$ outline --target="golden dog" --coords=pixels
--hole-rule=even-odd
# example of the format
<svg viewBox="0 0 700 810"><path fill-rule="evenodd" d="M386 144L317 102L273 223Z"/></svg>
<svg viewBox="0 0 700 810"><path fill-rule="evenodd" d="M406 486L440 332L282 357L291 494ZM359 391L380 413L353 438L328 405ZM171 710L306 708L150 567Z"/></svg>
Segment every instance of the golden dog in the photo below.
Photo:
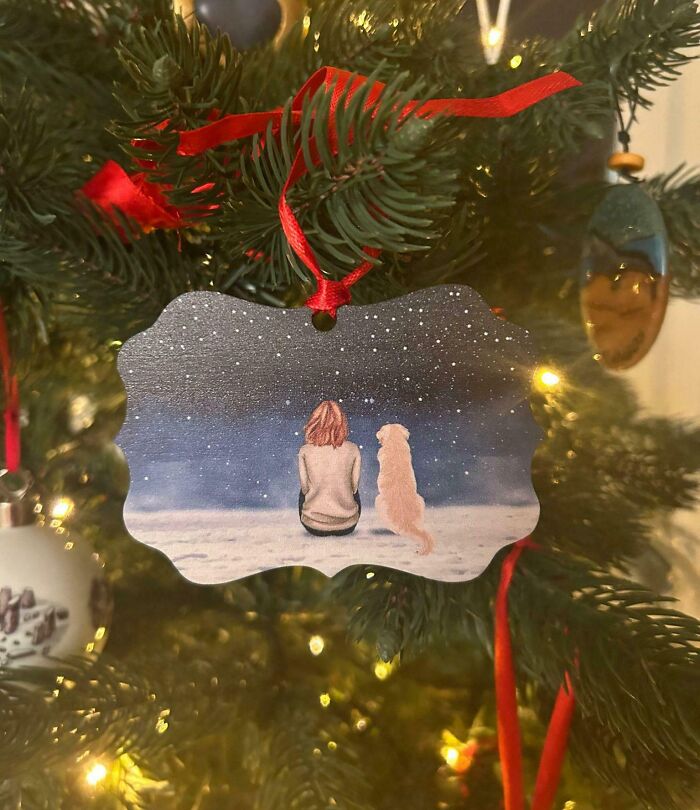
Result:
<svg viewBox="0 0 700 810"><path fill-rule="evenodd" d="M374 503L383 524L393 532L419 541L421 545L417 553L424 555L431 552L435 544L434 537L424 528L425 502L417 490L417 486L408 439L410 435L408 430L400 424L386 424L376 434L381 446L378 452L380 470L378 478L378 486L379 494Z"/></svg>

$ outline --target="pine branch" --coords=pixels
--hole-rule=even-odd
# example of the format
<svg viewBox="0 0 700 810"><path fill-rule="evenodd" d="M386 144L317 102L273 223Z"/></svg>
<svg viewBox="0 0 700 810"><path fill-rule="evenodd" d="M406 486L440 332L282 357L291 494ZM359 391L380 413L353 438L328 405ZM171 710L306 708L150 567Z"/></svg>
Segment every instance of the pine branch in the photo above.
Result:
<svg viewBox="0 0 700 810"><path fill-rule="evenodd" d="M48 111L27 88L16 97L0 96L0 219L3 235L0 241L0 296L13 308L12 330L26 338L20 356L28 351L31 333L44 340L50 329L51 307L59 307L84 325L99 309L103 333L119 334L143 325L168 300L189 288L207 285L213 276L203 250L196 246L182 251L171 235L157 234L140 239L140 230L122 219L119 232L75 193L94 169L93 151L103 155L100 145L95 142L95 132L73 124L64 129L62 125L51 125L53 106ZM138 312L139 306L154 313Z"/></svg>
<svg viewBox="0 0 700 810"><path fill-rule="evenodd" d="M700 174L681 165L667 175L659 175L650 179L647 184L651 194L659 203L669 235L671 250L671 281L676 294L688 298L697 297L700 293Z"/></svg>
<svg viewBox="0 0 700 810"><path fill-rule="evenodd" d="M512 586L509 607L518 667L527 681L548 696L547 709L567 670L573 677L577 698L578 716L573 745L588 767L603 780L622 788L648 807L682 807L680 781L686 797L697 774L700 715L697 698L700 675L697 646L700 639L700 622L666 607L666 601L639 586L606 573L584 560L542 550L527 555ZM492 602L503 553L478 580L460 585L418 580L399 572L362 568L353 569L336 577L331 587L331 598L340 599L349 610L352 637L375 640L381 657L414 656L432 644L465 642L490 648L493 635ZM601 737L625 754L619 763L609 756L609 747L590 744Z"/></svg>
<svg viewBox="0 0 700 810"><path fill-rule="evenodd" d="M209 115L215 111L224 114L237 111L241 68L241 55L234 50L228 38L222 35L213 36L193 18L189 28L182 17L173 15L171 5L164 0L156 0L157 16L146 25L134 28L131 36L120 44L118 55L131 81L122 86L121 102L128 114L130 124L137 127L152 126L168 119L173 129L191 128L208 120ZM158 134L153 132L153 138L158 139Z"/></svg>
<svg viewBox="0 0 700 810"><path fill-rule="evenodd" d="M72 94L72 105L79 106L84 102L91 106L94 116L96 106L102 110L112 106L111 96L103 91L118 74L118 64L113 50L120 37L128 34L129 26L139 18L136 6L129 0L109 0L102 2L86 0L68 5L47 0L5 0L2 5L2 23L0 27L0 73L14 82L18 79L23 83L29 83L38 94L49 102L55 93ZM141 14L147 14L144 4L140 2ZM66 108L63 115L71 113L70 108Z"/></svg>
<svg viewBox="0 0 700 810"><path fill-rule="evenodd" d="M668 602L640 586L591 567L586 561L538 552L528 555L520 577L515 578L510 604L511 623L518 642L518 655L523 671L554 694L564 667L571 671L576 692L578 717L572 742L576 754L604 780L623 788L647 807L685 807L694 793L700 761L697 742L700 731L699 622L665 606ZM589 743L601 738L606 740L605 750L616 749L619 757L602 756L602 749Z"/></svg>
<svg viewBox="0 0 700 810"><path fill-rule="evenodd" d="M282 807L292 810L325 810L330 807L346 810L373 810L374 806L366 776L357 764L358 757L351 743L344 741L339 747L333 739L331 731L323 727L317 728L310 724L308 712L279 717L275 729L267 732L252 745L248 762L253 781L258 787L254 809L259 810L277 810Z"/></svg>
<svg viewBox="0 0 700 810"><path fill-rule="evenodd" d="M562 44L560 52L567 63L576 64L582 77L597 76L602 79L608 78L620 97L633 105L648 107L652 104L649 94L677 78L682 67L693 58L692 51L700 45L700 13L694 0L608 0L589 22L582 22Z"/></svg>
<svg viewBox="0 0 700 810"><path fill-rule="evenodd" d="M632 391L603 372L591 357L581 333L572 325L569 330L560 320L548 320L538 315L532 319L526 316L522 322L538 336L543 348L540 354L541 365L556 368L563 382L552 390L532 395L533 412L546 435L533 461L533 479L541 504L541 516L536 535L541 542L593 560L602 565L625 566L642 552L649 541L649 522L652 514L690 506L696 498L700 451L700 432L690 425L640 417ZM659 465L661 454L666 461Z"/></svg>
<svg viewBox="0 0 700 810"><path fill-rule="evenodd" d="M8 795L44 795L55 785L75 807L76 789L82 789L86 772L94 762L110 765L124 753L139 763L148 763L159 778L176 776L177 764L171 760L176 750L181 762L189 758L191 748L206 756L218 735L228 735L245 714L240 679L245 675L243 666L234 667L233 682L214 677L210 667L201 662L159 661L133 660L127 665L104 658L89 665L85 661L65 662L59 665L60 677L48 670L23 670L23 687L12 682L9 673L0 673L0 713L5 731L0 759L0 769L5 780L4 788ZM185 800L189 787L180 793ZM27 684L34 684L33 691L28 691ZM52 700L44 698L53 691ZM132 810L134 803L124 804Z"/></svg>
<svg viewBox="0 0 700 810"><path fill-rule="evenodd" d="M304 148L309 175L296 185L289 198L316 251L324 271L337 275L347 272L366 258L365 246L401 253L424 250L441 233L437 223L446 223L456 192L456 174L449 166L455 155L447 142L446 122L422 121L412 116L403 120L401 113L409 100L420 95L418 86L401 89L401 81L395 81L385 92L371 119L364 112L370 82L348 100L347 93L337 107L335 120L340 149L332 149L333 134L327 128L331 95L322 87L304 109L298 137L292 134L288 110L283 119L278 140L268 131L263 150L256 138L249 153L241 158L241 179L247 195L227 208L220 228L226 233L235 232L237 239L226 246L228 251L259 254L261 279L272 283L288 262L302 283L309 274L291 253L279 225L278 201L298 146ZM312 138L318 149L321 162L316 166L307 146ZM293 277L282 272L281 283L290 284Z"/></svg>
<svg viewBox="0 0 700 810"><path fill-rule="evenodd" d="M413 80L427 79L427 69L436 74L435 67L425 53L422 64L417 64L417 50L424 40L431 40L435 46L449 26L454 26L454 16L465 0L423 2L417 10L415 4L391 0L376 0L370 4L354 0L312 0L307 5L305 16L292 28L278 50L270 46L246 55L243 84L249 96L258 95L268 107L293 94L315 70L328 65L368 75L373 73L382 81L391 81L399 73L413 69ZM430 53L434 58L438 49L434 48Z"/></svg>

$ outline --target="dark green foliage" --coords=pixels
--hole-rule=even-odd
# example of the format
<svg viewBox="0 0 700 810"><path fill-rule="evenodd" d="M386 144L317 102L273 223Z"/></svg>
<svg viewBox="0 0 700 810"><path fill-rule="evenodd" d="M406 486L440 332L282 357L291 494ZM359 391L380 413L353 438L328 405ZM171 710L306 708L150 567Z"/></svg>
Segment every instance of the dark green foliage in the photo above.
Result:
<svg viewBox="0 0 700 810"><path fill-rule="evenodd" d="M700 30L700 16L696 4L690 0L623 0L619 2L605 4L590 22L585 21L574 30L565 42L570 48L567 55L581 64L582 69L599 72L604 68L618 93L633 105L651 106L650 93L679 76L680 70L692 57L688 50L696 46Z"/></svg>
<svg viewBox="0 0 700 810"><path fill-rule="evenodd" d="M640 417L631 391L593 361L581 335L575 282L585 224L604 191L601 173L576 161L593 139L609 139L617 96L648 107L654 90L673 79L700 40L699 12L688 0L611 0L562 40L509 43L499 66L483 64L473 12L462 0L315 0L283 43L239 54L223 39L173 17L168 2L4 0L0 3L0 295L8 317L28 421L23 454L43 501L68 493L77 506L70 526L103 552L116 590L117 611L107 655L94 665L64 663L61 684L47 671L23 674L38 687L29 692L5 673L0 690L0 804L1 808L155 808L167 810L393 810L397 807L493 810L501 803L492 684L492 605L503 554L474 582L447 585L388 570L352 568L329 581L309 570L274 571L226 587L200 588L183 581L159 555L133 542L123 531L120 508L128 485L126 467L112 444L126 407L113 359L123 339L152 322L169 299L188 289L212 289L275 306L301 305L313 288L310 275L289 249L279 224L276 204L295 155L314 136L319 154L288 196L325 272L339 278L363 259L366 245L382 249L374 269L353 290L354 302L367 303L447 280L470 284L538 338L541 362L557 369L563 384L544 393L533 386L532 407L544 433L532 470L543 513L534 537L542 549L525 553L510 590L528 785L533 781L546 719L565 669L574 678L578 707L559 804L573 798L578 810L686 809L693 794L699 763L698 623L628 578L652 546L651 521L696 502L700 433L689 425ZM152 160L174 203L218 205L197 228L146 234L126 220L107 221L75 193L107 158L135 171L135 160ZM561 67L585 83L511 119L453 121L400 115L409 98L492 95ZM700 186L696 173L680 169L647 182L668 223L674 293L691 296L700 290ZM321 92L307 100L297 130L291 124L289 101L313 70L328 64L390 83L372 119L363 113L364 91L338 107L339 149L333 149L326 127L330 102ZM199 126L218 114L284 107L279 130L188 158L175 154L176 130ZM140 767L138 791L85 790L85 764L101 758L110 763L126 752ZM441 733L446 729L481 746L470 769L459 777L440 766ZM69 411L77 396L89 396L97 413L83 429L70 426ZM327 648L317 659L308 653L309 636L322 634ZM373 674L379 659L395 667L386 682Z"/></svg>
<svg viewBox="0 0 700 810"><path fill-rule="evenodd" d="M653 177L649 182L649 189L660 205L670 235L672 283L678 294L690 297L697 296L700 290L700 252L698 220L700 201L700 176L693 171L685 171L685 167L681 166L668 175Z"/></svg>
<svg viewBox="0 0 700 810"><path fill-rule="evenodd" d="M254 776L254 783L258 789L254 806L256 810L272 810L284 806L294 810L325 810L329 807L336 807L340 810L375 810L370 798L366 775L358 767L352 750L344 745L339 751L327 728L310 729L306 713L292 714L278 718L279 728L268 732L265 736L252 739L250 747L249 766Z"/></svg>

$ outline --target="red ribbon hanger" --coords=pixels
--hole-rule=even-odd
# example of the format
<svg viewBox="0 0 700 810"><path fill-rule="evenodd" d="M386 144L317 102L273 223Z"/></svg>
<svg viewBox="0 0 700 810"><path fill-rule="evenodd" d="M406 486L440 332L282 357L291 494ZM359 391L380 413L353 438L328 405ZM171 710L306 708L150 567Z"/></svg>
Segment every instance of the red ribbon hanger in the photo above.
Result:
<svg viewBox="0 0 700 810"><path fill-rule="evenodd" d="M3 411L5 428L5 453L4 466L10 472L16 472L20 465L20 408L18 378L13 372L11 355L4 313L4 304L0 298L0 370L3 379L4 407Z"/></svg>
<svg viewBox="0 0 700 810"><path fill-rule="evenodd" d="M529 537L515 543L503 563L495 606L495 625L494 664L497 710L498 741L504 796L504 810L525 810L525 795L523 782L521 737L517 711L517 697L513 657L508 615L508 592L520 556L525 549L533 549L537 547ZM569 674L564 672L564 683L559 689L546 735L531 803L530 810L551 810L556 794L566 750L569 731L575 708L575 695Z"/></svg>
<svg viewBox="0 0 700 810"><path fill-rule="evenodd" d="M212 205L186 210L170 205L167 200L167 188L153 181L143 172L130 175L110 160L82 189L83 193L108 214L115 208L136 221L147 231L157 228L181 228L206 215ZM312 168L307 164L300 144L278 202L280 223L290 246L316 279L317 290L306 302L313 312L326 311L334 318L338 307L350 302L350 287L369 271L380 254L379 249L366 247L367 259L338 282L325 277L311 246L287 200L288 190ZM423 102L412 100L402 110L402 120L412 115L427 119L439 115L461 118L493 118L510 117L552 95L582 84L566 72L556 71L495 96L481 99L459 98L434 99ZM279 127L284 108L276 108L270 111L227 115L196 129L178 132L178 155L195 156L225 143L264 133L269 125ZM337 149L336 109L343 98L346 105L354 93L368 81L367 77L330 67L324 67L314 73L293 98L291 108L292 125L300 126L303 102L322 87L330 94L328 124L331 149ZM364 109L371 113L375 110L387 85L374 81L367 95ZM307 147L313 166L321 160L312 138Z"/></svg>

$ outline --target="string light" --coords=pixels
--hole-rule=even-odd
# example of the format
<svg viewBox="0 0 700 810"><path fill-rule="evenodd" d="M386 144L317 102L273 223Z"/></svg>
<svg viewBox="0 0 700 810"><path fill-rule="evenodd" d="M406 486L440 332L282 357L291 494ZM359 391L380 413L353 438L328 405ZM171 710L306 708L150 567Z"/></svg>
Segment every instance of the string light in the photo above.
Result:
<svg viewBox="0 0 700 810"><path fill-rule="evenodd" d="M489 0L476 0L477 11L485 60L487 64L494 65L499 61L505 39L506 29L510 6L510 0L499 0L495 23L492 19L489 7Z"/></svg>
<svg viewBox="0 0 700 810"><path fill-rule="evenodd" d="M549 371L545 371L541 376L541 380L545 385L552 386L557 385L560 381L560 377L556 373Z"/></svg>
<svg viewBox="0 0 700 810"><path fill-rule="evenodd" d="M450 767L454 767L457 763L459 759L459 751L457 748L450 746L443 746L441 750L441 755L445 761Z"/></svg>
<svg viewBox="0 0 700 810"><path fill-rule="evenodd" d="M322 693L319 697L320 704L323 708L327 708L331 702L331 696L327 693Z"/></svg>
<svg viewBox="0 0 700 810"><path fill-rule="evenodd" d="M108 765L98 761L91 764L85 774L85 781L91 792L98 788L103 792L107 791L119 796L125 806L141 806L143 792L152 793L169 788L167 782L153 779L144 773L133 758L128 753L123 753Z"/></svg>
<svg viewBox="0 0 700 810"><path fill-rule="evenodd" d="M55 500L50 509L50 514L53 519L62 520L69 516L74 507L74 503L70 498L62 497Z"/></svg>
<svg viewBox="0 0 700 810"><path fill-rule="evenodd" d="M78 395L71 400L68 409L68 422L71 432L76 433L87 429L93 425L98 409L94 401L88 395Z"/></svg>
<svg viewBox="0 0 700 810"><path fill-rule="evenodd" d="M489 30L486 37L486 43L489 47L493 48L500 43L503 38L503 33L498 27L492 26Z"/></svg>
<svg viewBox="0 0 700 810"><path fill-rule="evenodd" d="M454 771L460 774L466 773L470 768L479 749L480 745L479 741L475 738L471 738L465 742L460 740L447 729L442 732L442 740L443 744L440 750L440 755L448 766Z"/></svg>
<svg viewBox="0 0 700 810"><path fill-rule="evenodd" d="M388 662L378 661L374 667L374 673L375 677L381 681L386 680L391 674L394 668L392 663Z"/></svg>
<svg viewBox="0 0 700 810"><path fill-rule="evenodd" d="M168 730L169 726L167 719L170 715L170 709L164 709L160 714L155 726L156 730L159 734L163 734Z"/></svg>
<svg viewBox="0 0 700 810"><path fill-rule="evenodd" d="M523 60L521 54L516 54L511 58L509 63L511 68L516 69L521 65Z"/></svg>
<svg viewBox="0 0 700 810"><path fill-rule="evenodd" d="M317 656L321 654L325 647L325 643L323 638L319 635L314 635L309 639L308 646L310 651L313 656Z"/></svg>
<svg viewBox="0 0 700 810"><path fill-rule="evenodd" d="M96 786L106 778L108 774L108 770L104 764L98 762L91 766L88 771L85 778L87 783L92 787Z"/></svg>
<svg viewBox="0 0 700 810"><path fill-rule="evenodd" d="M368 33L371 31L371 12L367 9L357 14L350 14L350 21L358 28L362 29Z"/></svg>
<svg viewBox="0 0 700 810"><path fill-rule="evenodd" d="M537 370L535 374L535 380L540 387L546 389L550 389L560 384L561 382L561 377L554 369L543 367Z"/></svg>

